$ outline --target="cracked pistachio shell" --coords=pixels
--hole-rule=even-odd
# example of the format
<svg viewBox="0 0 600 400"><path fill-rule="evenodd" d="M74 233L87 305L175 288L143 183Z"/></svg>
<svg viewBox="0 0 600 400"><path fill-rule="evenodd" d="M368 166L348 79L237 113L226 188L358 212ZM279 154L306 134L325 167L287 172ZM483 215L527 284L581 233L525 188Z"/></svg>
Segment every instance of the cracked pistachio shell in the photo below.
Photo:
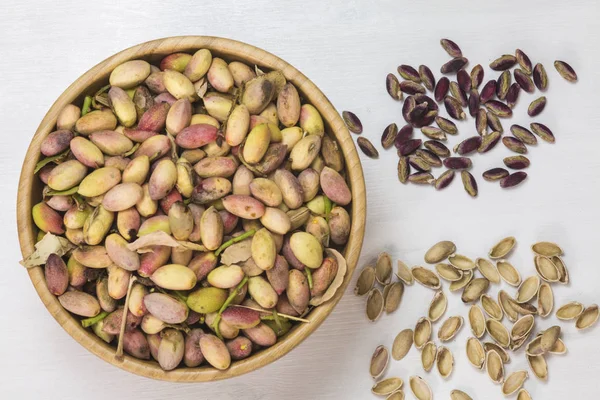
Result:
<svg viewBox="0 0 600 400"><path fill-rule="evenodd" d="M385 346L379 345L375 350L371 358L369 372L373 379L378 379L385 371L389 362L389 352Z"/></svg>
<svg viewBox="0 0 600 400"><path fill-rule="evenodd" d="M433 322L439 320L446 310L447 306L447 299L443 291L438 291L434 296L429 306L428 313L428 318Z"/></svg>
<svg viewBox="0 0 600 400"><path fill-rule="evenodd" d="M395 392L401 388L403 384L402 378L392 377L394 378L389 378L381 380L374 384L371 390L372 393L381 396L386 396L391 394Z"/></svg>
<svg viewBox="0 0 600 400"><path fill-rule="evenodd" d="M415 280L419 283L428 288L436 290L441 287L441 282L438 276L432 271L426 268L419 266L411 268L411 272Z"/></svg>
<svg viewBox="0 0 600 400"><path fill-rule="evenodd" d="M468 316L471 328L471 332L478 338L480 338L484 335L486 330L485 323L485 317L479 306L473 304L470 309Z"/></svg>
<svg viewBox="0 0 600 400"><path fill-rule="evenodd" d="M509 254L516 244L516 239L513 237L506 237L493 246L488 255L492 259L497 259L502 258Z"/></svg>
<svg viewBox="0 0 600 400"><path fill-rule="evenodd" d="M378 288L374 288L369 291L366 304L366 314L368 319L372 322L376 321L382 313L384 308L384 300L382 292Z"/></svg>
<svg viewBox="0 0 600 400"><path fill-rule="evenodd" d="M362 269L358 277L355 287L354 291L355 295L360 296L366 295L373 288L375 281L375 268L371 266L367 266Z"/></svg>
<svg viewBox="0 0 600 400"><path fill-rule="evenodd" d="M385 252L379 254L376 264L375 269L375 276L378 283L385 286L391 282L392 274L393 270L392 269L392 265L391 258L389 254Z"/></svg>
<svg viewBox="0 0 600 400"><path fill-rule="evenodd" d="M441 346L438 350L436 358L436 362L438 371L443 378L447 378L452 372L454 365L454 359L452 354L448 348Z"/></svg>
<svg viewBox="0 0 600 400"><path fill-rule="evenodd" d="M425 262L429 264L435 264L441 262L456 251L456 247L454 243L450 241L442 241L437 243L429 249L426 253L424 257Z"/></svg>
<svg viewBox="0 0 600 400"><path fill-rule="evenodd" d="M583 311L577 318L575 325L578 330L582 330L587 329L591 327L596 324L600 315L599 307L595 304L593 304L584 309Z"/></svg>
<svg viewBox="0 0 600 400"><path fill-rule="evenodd" d="M417 349L422 349L425 344L430 341L432 331L431 322L429 319L422 317L417 322L415 326L413 337L413 343Z"/></svg>
<svg viewBox="0 0 600 400"><path fill-rule="evenodd" d="M412 391L417 400L432 400L433 396L432 392L429 386L426 381L422 378L418 376L411 376L409 380L409 384Z"/></svg>
<svg viewBox="0 0 600 400"><path fill-rule="evenodd" d="M438 339L443 342L446 342L452 340L462 327L464 321L462 316L452 316L445 320L438 332Z"/></svg>
<svg viewBox="0 0 600 400"><path fill-rule="evenodd" d="M488 290L490 282L484 278L475 278L468 283L465 287L462 294L461 298L464 303L468 303L473 302L479 300L482 294Z"/></svg>

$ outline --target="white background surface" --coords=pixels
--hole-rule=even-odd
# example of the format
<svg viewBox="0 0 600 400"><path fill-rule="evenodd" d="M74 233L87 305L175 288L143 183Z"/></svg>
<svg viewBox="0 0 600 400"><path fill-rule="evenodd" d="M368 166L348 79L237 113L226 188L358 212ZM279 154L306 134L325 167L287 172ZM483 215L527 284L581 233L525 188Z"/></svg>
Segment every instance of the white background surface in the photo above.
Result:
<svg viewBox="0 0 600 400"><path fill-rule="evenodd" d="M439 66L448 59L438 43L442 36L457 41L472 64L487 64L496 57L522 47L534 62L543 62L549 74L548 107L538 119L552 128L558 140L554 146L542 143L531 150L530 180L519 189L506 191L479 178L483 170L499 165L508 151L500 146L485 156L474 156L474 175L479 179L480 193L476 200L467 197L458 178L445 192L397 183L395 151L383 152L379 162L362 157L368 192L368 227L359 267L370 261L383 249L411 264L421 263L426 248L440 239L453 239L462 253L474 257L484 255L495 241L510 234L516 236L520 244L511 259L526 277L534 272L529 245L536 240L555 240L564 247L572 284L555 288L556 304L575 299L584 303L599 302L598 231L600 194L598 150L600 146L598 103L600 88L599 26L600 4L596 1L505 1L501 2L433 1L321 1L283 2L256 0L250 2L204 1L85 2L4 0L0 20L0 74L2 81L0 100L0 166L2 275L0 285L0 398L87 399L339 399L371 399L368 366L371 353L378 344L390 346L395 335L424 315L433 292L421 287L407 287L401 309L371 325L364 315L365 299L352 296L351 288L322 327L286 357L258 371L236 379L210 384L177 384L156 382L123 372L93 356L68 336L44 309L23 269L16 263L20 259L15 218L16 189L22 160L37 125L56 97L81 74L106 57L129 46L155 38L176 35L217 35L245 41L273 52L298 68L315 82L339 110L351 109L362 118L366 136L378 143L383 128L390 122L402 123L398 104L390 99L384 89L385 75L399 64L428 64L439 79ZM562 324L569 355L549 357L549 383L530 377L526 386L535 399L593 398L599 398L598 377L600 373L600 327L581 334L570 324ZM450 390L460 387L477 399L501 399L500 389L468 363L463 349L470 330L466 326L449 346L456 358L455 372L446 382L436 372L424 373L416 348L402 362L392 362L387 376L397 375L406 380L415 373L427 378L437 399L448 399ZM569 61L580 75L579 83L572 85L561 79L551 65L557 57ZM512 122L504 122L505 130L513 123L527 124L526 107L534 96L522 94ZM446 316L468 313L457 295L450 295L451 306ZM508 372L527 367L522 350L507 367ZM460 127L462 139L475 133L472 120ZM538 330L554 323L553 319L538 320ZM486 80L492 75L486 66Z"/></svg>

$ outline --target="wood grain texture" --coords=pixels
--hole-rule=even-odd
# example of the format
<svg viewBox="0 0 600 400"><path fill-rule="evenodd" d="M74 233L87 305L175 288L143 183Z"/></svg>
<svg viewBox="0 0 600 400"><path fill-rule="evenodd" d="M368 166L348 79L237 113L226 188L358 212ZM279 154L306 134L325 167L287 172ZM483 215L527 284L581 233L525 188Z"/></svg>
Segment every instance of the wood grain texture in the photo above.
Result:
<svg viewBox="0 0 600 400"><path fill-rule="evenodd" d="M25 157L20 178L17 205L17 222L22 254L26 257L33 252L35 235L31 214L31 206L41 200L41 187L33 173L35 166L39 159L41 142L55 127L57 115L64 106L71 103L79 104L84 96L95 91L106 83L110 73L115 67L128 60L141 59L156 62L166 55L176 52L192 52L201 48L210 49L213 53L229 61L237 60L271 70L280 70L298 89L307 102L314 105L322 115L327 131L334 135L341 147L345 157L346 166L353 197L351 213L352 225L349 240L343 252L349 266L344 282L332 300L313 310L307 317L311 322L295 325L293 329L273 346L259 352L244 360L232 363L231 367L223 372L208 366L197 368L180 368L167 372L162 370L155 361L143 361L127 355L121 361L115 358L115 348L105 343L89 331L82 328L78 320L72 317L58 302L57 298L48 291L41 266L28 271L32 282L44 304L55 319L72 337L93 353L108 362L130 372L155 379L178 382L194 382L211 381L229 378L255 370L280 358L299 344L321 324L339 301L352 278L360 253L365 230L366 196L362 169L353 141L340 116L324 94L305 76L288 63L268 52L244 43L223 38L200 36L186 36L160 39L134 46L110 57L88 71L67 88L51 107L35 133Z"/></svg>

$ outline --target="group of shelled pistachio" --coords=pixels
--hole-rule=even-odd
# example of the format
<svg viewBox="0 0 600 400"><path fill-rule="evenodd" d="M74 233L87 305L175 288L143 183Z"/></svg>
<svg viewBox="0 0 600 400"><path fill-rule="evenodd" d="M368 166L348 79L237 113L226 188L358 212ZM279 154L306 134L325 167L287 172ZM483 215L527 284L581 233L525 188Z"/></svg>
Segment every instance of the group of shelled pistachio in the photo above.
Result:
<svg viewBox="0 0 600 400"><path fill-rule="evenodd" d="M528 173L521 171L531 165L526 155L530 146L538 144L536 136L549 143L555 143L554 133L546 126L538 122L532 122L529 129L516 124L510 126L511 136L502 136L504 130L500 118L511 118L521 90L532 94L536 89L546 91L549 79L541 62L533 66L528 56L518 48L514 55L506 54L491 62L489 66L493 71L502 71L498 79L491 79L479 90L484 81L484 68L479 64L473 67L469 74L465 69L468 63L458 45L449 39L441 39L441 45L452 58L439 69L445 75L455 74L456 82L443 75L437 83L432 71L425 65L420 65L418 70L409 65L400 65L397 72L404 79L401 83L394 74L387 74L386 87L391 98L400 101L407 94L402 107L402 115L407 124L400 128L394 122L386 127L381 138L381 145L385 150L395 146L399 157L398 176L400 181L434 186L438 190L445 188L453 181L456 171L460 171L464 187L468 194L474 197L478 192L477 182L468 170L472 167L472 161L468 156L475 153L487 153L501 141L506 147L518 155L503 158L506 168L518 171L512 173L500 167L484 171L483 178L488 181L500 181L500 186L506 188L518 185L526 179ZM466 109L475 122L476 135L466 138L453 148L454 156L444 143L450 135L457 135L459 131L455 123L439 115L438 103L442 102L451 119L460 121L467 118ZM568 81L577 82L577 75L571 66L563 61L555 61L554 65L559 74ZM363 128L359 119L354 113L346 111L343 116L350 131L360 134ZM366 137L359 137L357 142L362 151L371 158L378 158L378 151ZM542 112L546 104L546 97L542 96L532 101L528 108L528 115L533 118ZM414 128L420 129L427 141L412 137ZM444 166L446 170L436 178L432 174L432 169ZM513 71L515 82L511 84L512 79L510 69L517 64L521 67ZM427 95L427 91L433 92L433 99Z"/></svg>
<svg viewBox="0 0 600 400"><path fill-rule="evenodd" d="M536 316L548 317L554 309L554 299L551 283L569 283L569 275L562 258L563 251L557 244L539 241L532 246L536 274L523 280L517 269L505 259L516 245L515 237L506 237L491 248L487 258L472 259L457 253L455 243L444 240L431 247L424 256L426 264L435 264L435 271L421 266L410 267L398 260L397 282L392 282L390 256L386 253L380 254L375 268L367 265L358 276L355 292L358 296L368 294L367 315L372 322L387 305L389 295L381 295L380 290L374 287L375 280L385 286L384 293L390 293L392 287L399 286L397 292L404 293L404 285L411 285L415 281L435 291L426 316L419 319L413 329L404 329L396 337L390 350L393 360L402 360L413 346L420 350L423 370L429 372L435 364L441 377L448 378L454 369L454 357L448 348L438 345L431 339L434 323L442 318L449 302L442 288L442 280L449 282L449 292L461 291L463 304L470 304L468 319L473 336L466 341L466 352L469 362L478 369L485 369L492 382L501 385L502 393L506 396L517 393L517 400L530 400L531 396L523 386L529 375L527 371L521 370L506 374L504 365L510 362L509 351L515 351L527 343L525 353L531 370L540 380L546 380L548 375L546 356L556 354L566 354L567 348L562 339L560 326L552 326L533 335ZM389 365L390 352L386 346L380 345L375 350L370 361L369 373L378 382L371 388L374 394L384 396L389 400L404 400L403 379L396 377L379 380ZM578 302L569 302L555 311L558 320L576 320L575 327L580 330L592 327L598 320L600 313L597 305L585 306ZM451 316L444 321L438 330L438 340L443 343L452 340L463 326L463 316ZM431 400L433 395L426 382L420 376L411 376L410 387L417 400ZM514 298L504 290L498 290L497 301L487 293L491 284L500 284L501 280L517 288ZM470 396L458 389L451 392L452 400L471 400ZM512 325L509 330L502 322L504 315ZM480 342L487 332L491 341ZM482 277L475 277L476 270ZM537 299L537 305L532 304Z"/></svg>
<svg viewBox="0 0 600 400"><path fill-rule="evenodd" d="M32 207L33 222L40 230L35 252L22 263L28 267L45 264L46 285L62 306L107 343L116 343L119 358L123 351L139 359L155 358L164 370L199 366L204 361L221 370L263 348L271 346L291 329L293 321L308 322L303 317L313 308L331 299L342 283L347 269L343 256L333 247L342 248L348 240L351 223L346 207L352 202L341 149L333 137L326 133L324 123L316 107L303 101L295 86L279 71L264 72L237 61L228 62L203 48L193 54L177 53L166 56L157 67L143 60L126 61L111 72L108 85L84 100L82 107L67 105L58 115L56 127L41 143L42 158L35 171L45 185L41 202Z"/></svg>

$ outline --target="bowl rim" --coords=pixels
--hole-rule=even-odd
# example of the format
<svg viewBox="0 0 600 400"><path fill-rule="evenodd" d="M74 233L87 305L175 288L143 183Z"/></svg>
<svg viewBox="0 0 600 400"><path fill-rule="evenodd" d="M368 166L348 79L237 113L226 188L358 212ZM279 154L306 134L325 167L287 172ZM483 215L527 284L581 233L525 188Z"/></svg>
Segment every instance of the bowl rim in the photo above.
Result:
<svg viewBox="0 0 600 400"><path fill-rule="evenodd" d="M269 52L248 44L231 39L209 36L178 36L158 39L132 46L107 58L93 67L78 78L60 95L47 112L36 131L27 150L20 175L17 200L17 224L21 252L24 258L34 251L35 232L31 212L35 179L33 171L40 156L40 148L42 141L54 128L58 114L63 107L79 98L94 83L107 80L109 74L117 65L132 59L154 57L180 51L188 52L202 48L210 49L213 53L271 69L281 70L287 78L322 115L324 121L342 149L353 197L351 208L352 225L348 242L343 253L349 266L343 284L332 299L310 312L307 317L311 322L297 325L281 340L271 347L263 350L246 359L233 362L229 369L221 371L206 365L195 368L179 368L172 371L164 371L153 361L143 361L125 354L122 360L116 359L114 348L83 328L77 320L61 306L56 297L50 293L46 285L43 269L39 266L28 270L29 276L40 298L50 313L69 335L92 353L113 365L135 374L154 379L175 382L197 382L214 381L234 377L250 372L273 362L289 352L315 331L331 312L343 295L352 278L359 257L364 235L366 218L366 198L364 176L355 145L338 112L316 85L290 64Z"/></svg>

